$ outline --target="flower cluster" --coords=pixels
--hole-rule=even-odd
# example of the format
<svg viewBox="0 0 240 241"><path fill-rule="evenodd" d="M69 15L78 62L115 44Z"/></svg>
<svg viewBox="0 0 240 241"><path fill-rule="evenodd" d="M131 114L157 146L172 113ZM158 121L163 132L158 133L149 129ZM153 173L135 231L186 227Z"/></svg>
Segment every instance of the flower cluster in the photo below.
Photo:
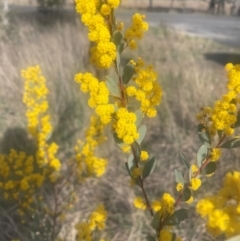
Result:
<svg viewBox="0 0 240 241"><path fill-rule="evenodd" d="M223 186L216 195L209 196L201 200L197 203L196 210L201 216L207 220L206 227L208 231L213 237L217 237L224 234L228 238L240 234L240 189L240 172L234 171L236 172L230 172L226 174L224 181Z"/></svg>
<svg viewBox="0 0 240 241"><path fill-rule="evenodd" d="M192 190L196 191L201 185L201 179L199 178L191 178L191 180L190 185L192 186L190 186Z"/></svg>
<svg viewBox="0 0 240 241"><path fill-rule="evenodd" d="M20 215L23 215L30 211L34 211L33 207L39 197L38 192L44 184L46 180L54 181L56 177L56 173L60 170L61 164L59 160L55 156L58 149L57 143L52 143L48 144L47 141L52 131L52 127L50 121L50 117L47 113L48 108L47 95L49 91L45 85L46 79L41 75L41 71L39 65L34 67L30 67L25 70L22 70L22 76L25 80L25 84L23 100L27 107L26 116L28 120L28 131L36 141L37 145L37 151L35 156L27 156L25 152L18 152L12 149L8 155L0 155L0 164L1 168L0 173L0 189L3 193L4 199L14 202L18 204L18 211Z"/></svg>
<svg viewBox="0 0 240 241"><path fill-rule="evenodd" d="M88 241L92 241L93 239L92 234L94 230L99 229L97 230L101 230L105 227L105 223L107 218L107 213L102 204L96 208L96 209L90 216L88 221L82 222L77 224L75 227L77 231L77 234L76 241L83 241L87 240ZM102 238L100 241L104 241Z"/></svg>
<svg viewBox="0 0 240 241"><path fill-rule="evenodd" d="M169 227L166 227L160 231L160 233L158 241L170 241L174 239L172 238L174 238L173 233L169 232L171 231L171 227L167 226ZM181 241L183 240L179 237L176 237L174 240L177 241Z"/></svg>
<svg viewBox="0 0 240 241"><path fill-rule="evenodd" d="M162 216L163 217L167 215L172 214L174 210L175 199L168 193L164 193L161 199L162 200L154 200L152 203L152 207L155 212L160 211L160 212Z"/></svg>
<svg viewBox="0 0 240 241"><path fill-rule="evenodd" d="M136 120L137 122L136 114L128 111L126 108L120 108L116 111L115 116L115 118L113 124L113 128L114 132L116 132L118 138L123 140L123 141L126 145L130 145L139 138L139 134L137 131Z"/></svg>
<svg viewBox="0 0 240 241"><path fill-rule="evenodd" d="M95 150L98 145L102 143L105 139L103 134L104 128L103 130L103 125L96 116L92 116L90 121L90 125L85 134L85 143L78 139L78 143L75 147L76 157L77 167L77 171L78 177L82 180L83 176L87 176L88 177L94 175L98 177L102 176L105 172L106 166L107 164L107 160L103 158L99 158L95 156Z"/></svg>
<svg viewBox="0 0 240 241"><path fill-rule="evenodd" d="M239 110L240 99L238 96L240 92L240 65L227 64L225 68L227 72L228 79L227 88L228 86L228 91L220 100L216 101L213 108L208 107L202 108L201 112L197 115L197 119L202 123L208 128L210 134L213 136L219 131L223 131L225 135L232 135L234 132L234 125L237 119L236 116Z"/></svg>
<svg viewBox="0 0 240 241"><path fill-rule="evenodd" d="M86 93L89 93L90 97L88 101L88 103L91 108L95 108L96 113L100 118L103 124L108 124L110 121L111 123L112 115L114 112L114 105L110 104L109 103L109 91L106 86L105 82L100 82L90 73L86 73L84 74L80 73L76 75L75 76L75 81L80 84L80 90Z"/></svg>
<svg viewBox="0 0 240 241"><path fill-rule="evenodd" d="M133 202L135 207L139 209L146 210L147 206L143 199L144 198L138 197L136 197Z"/></svg>
<svg viewBox="0 0 240 241"><path fill-rule="evenodd" d="M147 161L149 157L149 155L147 151L141 151L140 156L140 160L143 161Z"/></svg>
<svg viewBox="0 0 240 241"><path fill-rule="evenodd" d="M20 215L33 210L34 197L33 194L35 194L43 184L45 179L44 169L37 168L36 162L33 156L28 156L23 152L17 152L12 149L8 155L0 155L0 191L3 195L4 199L18 204L18 211Z"/></svg>
<svg viewBox="0 0 240 241"><path fill-rule="evenodd" d="M217 148L213 148L211 151L210 155L211 161L218 161L221 155L221 149Z"/></svg>
<svg viewBox="0 0 240 241"><path fill-rule="evenodd" d="M127 108L118 108L115 113L115 108L113 104L109 104L109 91L106 86L105 82L99 82L92 74L88 73L84 74L80 73L75 76L75 81L81 84L80 89L84 92L89 92L90 96L88 103L90 107L95 108L95 113L99 116L102 123L105 124L112 122L112 126L114 131L117 135L118 138L122 140L125 144L124 148L129 150L129 145L131 145L134 141L138 139L139 135L137 131L136 120L137 122L136 114L129 112Z"/></svg>
<svg viewBox="0 0 240 241"><path fill-rule="evenodd" d="M136 74L133 78L134 83L138 86L137 87L133 86L128 86L126 90L126 92L129 97L133 97L138 101L140 102L140 108L144 114L145 114L149 117L155 117L157 112L155 106L159 105L161 100L162 94L162 90L156 80L157 80L157 74L154 70L152 66L145 67L145 64L141 58L139 58L137 62L131 61L131 63L135 66L135 70Z"/></svg>
<svg viewBox="0 0 240 241"><path fill-rule="evenodd" d="M47 165L55 171L59 171L61 167L61 163L55 156L58 149L58 145L56 143L46 144L51 134L53 128L50 122L50 117L47 113L48 107L47 97L46 96L49 92L45 84L46 81L44 77L41 73L41 70L39 66L34 67L29 67L25 70L22 70L22 76L25 80L25 84L23 100L27 107L26 115L28 119L28 127L29 131L37 141L38 146L37 157L37 162L40 168L43 165Z"/></svg>
<svg viewBox="0 0 240 241"><path fill-rule="evenodd" d="M152 201L152 205L151 205L154 212L160 212L161 219L164 220L164 218L168 217L168 215L172 214L174 210L175 199L168 193L164 193L161 199L162 200L156 200ZM161 241L171 241L173 238L173 234L171 231L172 227L168 226L164 226L164 229L161 230L159 236L158 240ZM140 197L136 197L134 200L134 206L139 209L146 210L147 206L144 200ZM183 240L179 237L178 237L174 240L179 241Z"/></svg>
<svg viewBox="0 0 240 241"><path fill-rule="evenodd" d="M202 183L201 179L197 176L199 176L198 174L199 168L194 164L192 164L190 168L191 168L191 170L192 176L189 185L188 183L188 187L191 191L191 195L193 190L194 191L198 190ZM183 183L178 183L180 182L176 183L176 189L178 192L183 193L184 189L184 187ZM189 204L193 202L193 197L192 194L188 200L185 200L185 203Z"/></svg>
<svg viewBox="0 0 240 241"><path fill-rule="evenodd" d="M116 48L115 44L111 40L111 35L110 30L111 26L108 26L108 22L109 16L112 10L113 9L117 8L120 2L119 0L109 0L104 2L100 1L90 0L89 1L75 0L76 4L76 10L81 16L81 21L87 26L89 31L88 35L88 39L96 44L91 48L91 61L95 64L100 68L105 68L105 69L109 68L112 64L116 57Z"/></svg>
<svg viewBox="0 0 240 241"><path fill-rule="evenodd" d="M124 36L125 41L126 41L129 48L133 50L137 48L137 44L135 40L136 39L140 40L141 39L142 39L144 32L146 32L148 29L148 23L144 21L145 17L145 15L142 15L138 13L137 13L132 16L132 23L130 27L125 31Z"/></svg>
<svg viewBox="0 0 240 241"><path fill-rule="evenodd" d="M46 116L45 113L48 109L47 93L48 95L49 91L46 85L46 79L41 74L41 70L39 66L30 67L25 70L22 70L22 77L25 79L23 101L27 107L26 116L28 120L28 130L31 135L37 138L38 134L39 123L39 119L45 114L45 118L43 122L45 122L44 131L43 135L40 140L45 137L46 139L46 135L52 131L51 125L46 125L49 120L49 116Z"/></svg>

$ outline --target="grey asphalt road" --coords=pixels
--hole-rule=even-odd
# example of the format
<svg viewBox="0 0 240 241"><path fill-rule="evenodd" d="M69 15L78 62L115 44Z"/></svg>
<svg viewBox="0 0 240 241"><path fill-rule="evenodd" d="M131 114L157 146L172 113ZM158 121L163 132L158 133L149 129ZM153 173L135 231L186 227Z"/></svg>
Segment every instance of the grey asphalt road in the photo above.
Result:
<svg viewBox="0 0 240 241"><path fill-rule="evenodd" d="M194 36L199 36L215 40L224 44L239 48L240 48L240 17L224 16L220 16L204 14L176 13L172 13L150 12L142 12L146 15L148 23L152 26L157 27L161 24L165 24L178 30ZM132 15L135 11L131 10L119 9L116 14L118 19L126 21L130 19ZM14 12L32 12L37 11L35 7L29 6L19 6L13 5L9 8ZM73 8L63 10L66 11L73 11Z"/></svg>
<svg viewBox="0 0 240 241"><path fill-rule="evenodd" d="M205 14L201 14L179 13L166 13L148 12L144 12L147 22L152 26L158 27L161 24L165 24L174 28L180 31L182 31L194 36L199 36L215 40L224 44L240 48L240 17L222 16L218 16ZM119 10L116 15L121 19L128 19L134 12L130 10Z"/></svg>

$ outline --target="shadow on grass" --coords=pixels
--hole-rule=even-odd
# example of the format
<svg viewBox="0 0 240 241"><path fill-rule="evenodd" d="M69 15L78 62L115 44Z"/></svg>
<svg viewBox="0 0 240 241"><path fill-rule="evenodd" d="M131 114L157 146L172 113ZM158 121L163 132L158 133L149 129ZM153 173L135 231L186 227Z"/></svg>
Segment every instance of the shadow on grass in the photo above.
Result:
<svg viewBox="0 0 240 241"><path fill-rule="evenodd" d="M238 53L207 53L205 54L204 55L205 59L215 62L220 65L224 66L228 63L239 64L240 62L240 54Z"/></svg>
<svg viewBox="0 0 240 241"><path fill-rule="evenodd" d="M34 155L37 150L37 146L35 142L29 135L25 129L18 127L14 127L6 130L1 141L0 152L2 154L9 155L11 148L19 152L24 152L28 155ZM11 240L10 236L11 237L18 236L18 227L15 225L20 222L20 217L16 213L17 205L12 202L8 200L4 200L2 195L0 195L0 231L1 235L0 236L0 240Z"/></svg>
<svg viewBox="0 0 240 241"><path fill-rule="evenodd" d="M44 9L40 10L34 9L30 11L15 11L10 13L10 19L16 21L16 20L28 23L35 22L37 22L41 27L41 25L45 27L48 26L52 26L56 24L59 24L59 22L63 22L71 24L75 24L77 19L78 22L80 20L76 17L78 16L74 9L58 9L60 10L52 9Z"/></svg>
<svg viewBox="0 0 240 241"><path fill-rule="evenodd" d="M35 154L37 150L37 146L33 139L29 137L29 135L25 129L18 127L13 127L15 128L10 128L6 130L1 141L1 153L4 154L8 155L11 149L13 149L19 152L23 151L24 152L28 155L33 155Z"/></svg>

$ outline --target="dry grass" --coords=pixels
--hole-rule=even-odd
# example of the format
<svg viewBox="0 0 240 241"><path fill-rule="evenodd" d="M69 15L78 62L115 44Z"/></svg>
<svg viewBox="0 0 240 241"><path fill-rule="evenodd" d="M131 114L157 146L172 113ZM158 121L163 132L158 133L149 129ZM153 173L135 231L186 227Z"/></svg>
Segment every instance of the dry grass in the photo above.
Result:
<svg viewBox="0 0 240 241"><path fill-rule="evenodd" d="M141 43L138 51L125 53L125 60L140 56L148 62L153 64L159 73L159 81L164 91L162 103L158 109L158 115L155 119L145 121L148 127L148 133L142 146L158 159L157 168L146 184L146 189L151 199L160 197L161 193L165 191L174 192L173 185L173 168L182 167L178 159L178 150L182 150L188 155L190 160L194 161L200 143L197 137L195 115L201 106L210 105L225 91L226 76L222 66L206 60L203 54L208 53L239 51L217 44L205 39L189 37L181 33L177 33L163 25L158 28L151 29ZM87 47L86 34L79 22L73 17L64 16L64 20L51 21L51 24L42 23L43 17L34 15L29 22L29 16L20 16L15 22L9 35L0 41L0 81L1 85L0 100L0 132L3 142L13 145L12 140L8 139L4 133L17 127L23 128L26 122L24 116L24 107L21 102L23 87L23 83L20 77L20 70L29 65L39 64L42 68L43 72L47 79L51 91L50 100L56 130L55 134L56 138L64 148L71 148L75 138L76 129L81 130L82 126L88 121L85 114L86 98L77 90L73 78L74 74L87 68L86 63L86 51ZM136 211L132 204L135 194L141 195L139 191L131 189L128 184L129 179L124 167L125 158L109 136L109 142L101 148L103 156L107 156L109 160L108 170L105 176L97 180L91 179L80 189L79 194L81 201L65 227L62 233L70 241L74 240L73 220L84 217L98 203L103 202L109 212L109 217L105 233L107 240L124 241L137 241L144 240L144 236L147 232L150 218L149 214L140 211ZM222 159L218 173L204 183L202 190L197 193L197 199L200 194L212 191L212 182L216 188L220 185L222 176L229 168L239 168L238 154L231 150ZM199 241L202 236L201 222L191 208L191 217L195 222L188 221L179 228L179 232L188 237L193 236L193 240ZM57 18L62 19L63 15ZM69 131L72 135L68 136Z"/></svg>
<svg viewBox="0 0 240 241"><path fill-rule="evenodd" d="M78 19L73 13L69 14L51 13L45 14L33 13L18 14L16 17L12 16L12 23L9 27L8 32L2 39L0 43L0 75L1 91L0 96L1 100L0 107L0 114L2 117L0 123L0 134L3 135L7 128L20 127L25 126L24 107L22 103L23 83L21 76L21 70L31 65L39 65L42 69L44 76L46 76L51 93L49 97L54 118L55 126L60 125L59 121L63 121L65 112L75 109L78 116L82 109L80 98L76 89L76 85L73 80L74 74L81 69L85 68L88 46L86 39L83 35L85 32ZM82 117L77 127L81 127ZM64 130L64 125L60 127Z"/></svg>

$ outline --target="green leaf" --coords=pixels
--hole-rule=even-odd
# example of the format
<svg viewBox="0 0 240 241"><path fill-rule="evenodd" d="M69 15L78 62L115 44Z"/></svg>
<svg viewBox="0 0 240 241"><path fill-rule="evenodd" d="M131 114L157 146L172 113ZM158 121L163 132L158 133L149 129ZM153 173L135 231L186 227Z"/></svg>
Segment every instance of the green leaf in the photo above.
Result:
<svg viewBox="0 0 240 241"><path fill-rule="evenodd" d="M123 72L122 79L124 84L127 85L131 79L135 72L135 70L134 65L133 65L130 63L129 63L124 67Z"/></svg>
<svg viewBox="0 0 240 241"><path fill-rule="evenodd" d="M130 170L127 162L125 162L125 166L128 173L131 178L131 171Z"/></svg>
<svg viewBox="0 0 240 241"><path fill-rule="evenodd" d="M189 168L189 181L191 181L192 176L193 172L192 174L192 168Z"/></svg>
<svg viewBox="0 0 240 241"><path fill-rule="evenodd" d="M134 158L133 154L130 154L128 157L128 161L127 161L129 168L130 170L131 168L134 164Z"/></svg>
<svg viewBox="0 0 240 241"><path fill-rule="evenodd" d="M179 150L179 155L180 159L183 163L188 169L190 168L190 164L188 159L184 153L180 151Z"/></svg>
<svg viewBox="0 0 240 241"><path fill-rule="evenodd" d="M123 140L119 138L118 137L116 133L113 133L113 137L116 143L120 148L124 146Z"/></svg>
<svg viewBox="0 0 240 241"><path fill-rule="evenodd" d="M176 239L176 234L174 233L170 233L172 234L172 238L171 241L175 241Z"/></svg>
<svg viewBox="0 0 240 241"><path fill-rule="evenodd" d="M137 162L141 161L140 160L141 150L139 144L135 141L132 145L132 147L134 151L135 155L137 159Z"/></svg>
<svg viewBox="0 0 240 241"><path fill-rule="evenodd" d="M143 118L143 114L141 110L140 109L136 111L135 112L137 119L136 124L135 122L136 126L139 126Z"/></svg>
<svg viewBox="0 0 240 241"><path fill-rule="evenodd" d="M143 125L138 129L139 137L137 140L138 144L140 145L144 138L146 134L147 130L146 125Z"/></svg>
<svg viewBox="0 0 240 241"><path fill-rule="evenodd" d="M160 211L159 211L155 213L153 217L151 222L151 226L158 232L159 228L160 218Z"/></svg>
<svg viewBox="0 0 240 241"><path fill-rule="evenodd" d="M240 235L236 236L230 238L224 241L239 241L240 239Z"/></svg>
<svg viewBox="0 0 240 241"><path fill-rule="evenodd" d="M106 85L111 94L118 97L121 97L120 89L117 81L111 77L109 76L107 76Z"/></svg>
<svg viewBox="0 0 240 241"><path fill-rule="evenodd" d="M142 176L143 180L146 178L153 172L156 165L156 161L155 157L153 157L148 161L146 162L143 169Z"/></svg>
<svg viewBox="0 0 240 241"><path fill-rule="evenodd" d="M190 188L186 187L185 189L184 187L183 194L183 201L187 201L191 198L192 194Z"/></svg>
<svg viewBox="0 0 240 241"><path fill-rule="evenodd" d="M238 138L234 138L224 143L219 147L221 148L235 148L240 147L240 138L236 137Z"/></svg>
<svg viewBox="0 0 240 241"><path fill-rule="evenodd" d="M182 183L180 184L184 185L184 178L182 174L179 170L175 169L174 171L176 184L177 183Z"/></svg>
<svg viewBox="0 0 240 241"><path fill-rule="evenodd" d="M201 167L202 163L206 158L208 154L208 149L206 145L202 145L199 149L197 153L197 161L198 167Z"/></svg>
<svg viewBox="0 0 240 241"><path fill-rule="evenodd" d="M166 225L172 226L180 224L180 222L185 221L183 220L187 219L188 215L188 211L185 209L180 209L176 211L167 219L167 220L165 224Z"/></svg>
<svg viewBox="0 0 240 241"><path fill-rule="evenodd" d="M124 46L124 39L122 33L118 31L115 31L112 38L113 43L116 45L117 52L117 56L115 62L118 70L119 72L120 64L120 60L121 60L120 56L123 50Z"/></svg>
<svg viewBox="0 0 240 241"><path fill-rule="evenodd" d="M123 49L123 46L121 45L124 45L124 38L121 32L117 31L115 31L112 38L113 43L116 45L117 49L121 53Z"/></svg>
<svg viewBox="0 0 240 241"><path fill-rule="evenodd" d="M113 43L117 46L123 42L123 36L121 32L117 31L113 33L112 39Z"/></svg>
<svg viewBox="0 0 240 241"><path fill-rule="evenodd" d="M130 171L131 172L134 167L136 167L133 155L131 153L128 158L127 164Z"/></svg>
<svg viewBox="0 0 240 241"><path fill-rule="evenodd" d="M209 175L214 173L216 171L217 167L217 163L215 162L209 162L204 169L205 173L205 174Z"/></svg>
<svg viewBox="0 0 240 241"><path fill-rule="evenodd" d="M118 71L119 73L120 69L121 59L119 50L117 48L116 56L116 60L114 61L116 65Z"/></svg>
<svg viewBox="0 0 240 241"><path fill-rule="evenodd" d="M131 169L130 170L129 166L127 162L125 162L125 166L128 173L132 180L133 179L135 181L136 185L138 185L140 188L141 186L138 178L132 178L131 174L131 170L133 167L133 165Z"/></svg>
<svg viewBox="0 0 240 241"><path fill-rule="evenodd" d="M199 124L198 127L198 135L201 142L209 148L211 147L211 139L209 134L205 126L201 124Z"/></svg>
<svg viewBox="0 0 240 241"><path fill-rule="evenodd" d="M148 235L147 237L146 235L146 241L156 241L156 239L152 236Z"/></svg>
<svg viewBox="0 0 240 241"><path fill-rule="evenodd" d="M240 127L240 111L238 111L237 115L237 119L234 125L234 128L236 128Z"/></svg>

